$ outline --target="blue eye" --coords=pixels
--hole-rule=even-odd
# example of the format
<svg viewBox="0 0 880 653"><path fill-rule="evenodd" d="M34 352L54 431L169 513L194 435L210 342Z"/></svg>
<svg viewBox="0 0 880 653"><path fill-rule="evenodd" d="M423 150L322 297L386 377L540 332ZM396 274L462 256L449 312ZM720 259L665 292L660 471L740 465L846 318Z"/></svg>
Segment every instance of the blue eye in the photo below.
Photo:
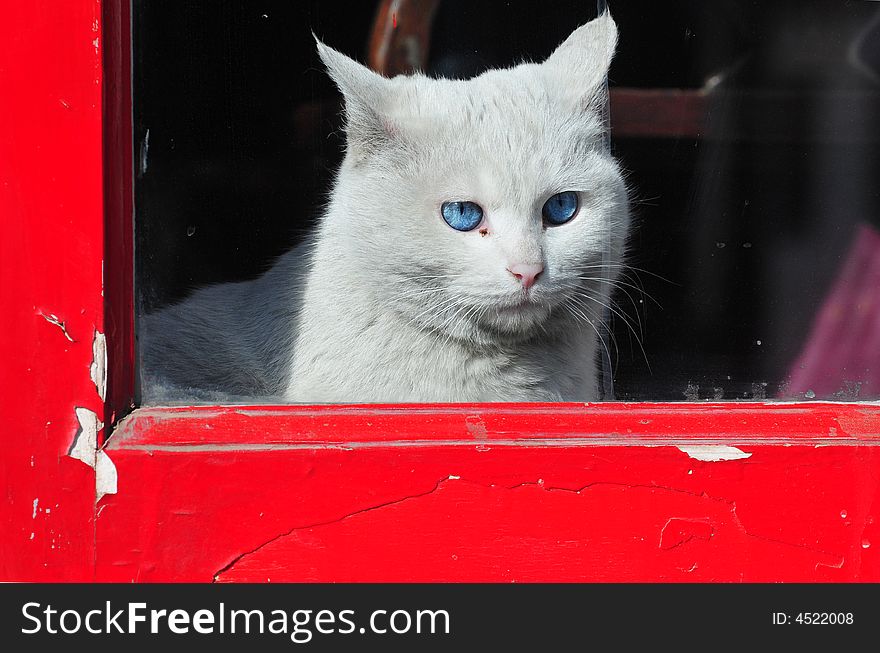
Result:
<svg viewBox="0 0 880 653"><path fill-rule="evenodd" d="M547 200L543 207L542 212L544 218L550 225L561 225L572 219L577 212L578 208L578 196L576 192L570 191L566 191L554 195Z"/></svg>
<svg viewBox="0 0 880 653"><path fill-rule="evenodd" d="M483 212L480 206L475 203L466 201L455 201L451 202L444 202L441 207L441 212L444 219L448 225L459 231L469 231L477 227L482 222Z"/></svg>

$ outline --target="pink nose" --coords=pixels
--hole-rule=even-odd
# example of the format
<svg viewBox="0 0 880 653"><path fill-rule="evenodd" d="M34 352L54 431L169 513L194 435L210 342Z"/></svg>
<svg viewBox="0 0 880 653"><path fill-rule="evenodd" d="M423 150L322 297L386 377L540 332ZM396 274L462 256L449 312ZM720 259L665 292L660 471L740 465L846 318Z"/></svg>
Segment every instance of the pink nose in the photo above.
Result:
<svg viewBox="0 0 880 653"><path fill-rule="evenodd" d="M543 265L539 264L532 264L518 263L508 267L507 270L516 278L521 282L523 289L528 289L534 284L538 277L544 270Z"/></svg>

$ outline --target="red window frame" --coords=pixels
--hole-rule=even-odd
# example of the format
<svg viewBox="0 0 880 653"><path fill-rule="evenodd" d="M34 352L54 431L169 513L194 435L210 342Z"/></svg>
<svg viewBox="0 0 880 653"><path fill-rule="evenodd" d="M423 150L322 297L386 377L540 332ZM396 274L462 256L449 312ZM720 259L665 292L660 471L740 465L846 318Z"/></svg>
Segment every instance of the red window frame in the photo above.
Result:
<svg viewBox="0 0 880 653"><path fill-rule="evenodd" d="M0 303L6 312L0 340L0 406L6 437L0 472L7 493L2 510L0 578L4 580L224 581L880 581L880 406L876 403L649 403L287 407L283 406L134 408L129 4L122 0L33 1L4 7L0 30L0 130Z"/></svg>

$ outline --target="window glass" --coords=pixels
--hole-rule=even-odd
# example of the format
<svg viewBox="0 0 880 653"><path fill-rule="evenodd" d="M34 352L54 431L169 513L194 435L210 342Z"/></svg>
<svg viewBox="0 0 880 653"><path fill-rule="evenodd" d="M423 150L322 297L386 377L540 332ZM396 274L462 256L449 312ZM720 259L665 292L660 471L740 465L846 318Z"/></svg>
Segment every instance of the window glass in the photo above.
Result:
<svg viewBox="0 0 880 653"><path fill-rule="evenodd" d="M608 76L610 97L592 109L610 119L610 146L626 184L629 209L625 254L602 237L610 222L585 232L601 292L556 312L576 321L595 345L595 378L569 377L581 350L546 348L554 329L535 317L531 336L505 335L504 345L534 353L528 373L516 372L516 355L452 327L461 316L486 316L476 307L428 324L410 311L399 332L421 324L427 336L394 366L382 357L396 337L382 330L368 356L344 345L336 324L360 319L358 297L305 353L321 364L333 358L335 367L309 384L302 401L421 401L558 399L685 400L807 399L880 399L880 7L876 2L697 0L685 2L609 2L620 38ZM348 233L366 248L377 239L400 239L382 261L388 269L415 255L407 247L424 247L409 296L418 295L425 311L456 300L423 282L430 274L485 283L488 294L500 282L481 267L493 253L472 268L444 243L425 240L420 221L428 215L467 247L506 252L508 282L539 298L574 251L549 251L551 239L597 212L610 177L549 190L548 156L557 151L560 160L583 155L549 118L524 135L517 108L502 121L489 109L485 132L462 132L459 142L425 145L443 135L442 118L462 109L453 90L389 107L394 93L340 66L335 84L312 36L361 64L383 60L387 76L416 65L433 78L469 79L490 69L545 62L574 30L597 16L596 3L587 0L466 2L461 0L385 3L255 1L198 3L137 0L133 3L137 325L143 402L298 401L289 365L297 340L296 320L277 317L285 306L304 301L309 277L277 274L272 284L252 285L318 228L331 203L347 142L340 77L348 83L349 122L360 119L382 139L400 139L390 159L400 175L405 140L411 137L422 180L429 156L439 156L438 171L455 155L462 171L507 128L514 134L510 153L502 149L442 203L422 214L416 191L346 187L366 205L386 205L399 221ZM539 75L556 112L600 65L601 51L591 51L590 65ZM375 283L354 285L384 301L409 291L359 260L337 279L340 288L365 275ZM500 246L506 209L528 205L541 235ZM473 349L495 353L466 360L431 357L450 341L471 338ZM325 396L313 388L360 379L374 390L386 381L394 390ZM387 150L365 138L359 141L367 167ZM477 370L449 385L440 383L447 365ZM230 331L229 323L243 318L258 325L245 333ZM483 100L497 92L508 99L520 92L483 88ZM204 309L205 286L222 310ZM580 383L594 385L584 396L566 389ZM560 164L562 180L582 179ZM370 374L360 375L367 359L375 362ZM406 375L414 394L400 393ZM495 364L495 377L478 367ZM337 313L343 292L330 302Z"/></svg>

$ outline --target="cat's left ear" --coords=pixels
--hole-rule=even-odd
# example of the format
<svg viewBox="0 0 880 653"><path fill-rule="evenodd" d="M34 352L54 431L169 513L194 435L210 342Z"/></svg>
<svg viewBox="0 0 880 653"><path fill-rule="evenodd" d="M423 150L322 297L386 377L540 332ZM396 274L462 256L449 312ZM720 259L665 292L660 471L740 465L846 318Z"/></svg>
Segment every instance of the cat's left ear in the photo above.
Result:
<svg viewBox="0 0 880 653"><path fill-rule="evenodd" d="M618 32L610 13L606 10L596 18L575 30L542 64L542 69L552 85L576 108L583 110L594 108L595 102L599 99L616 48Z"/></svg>

